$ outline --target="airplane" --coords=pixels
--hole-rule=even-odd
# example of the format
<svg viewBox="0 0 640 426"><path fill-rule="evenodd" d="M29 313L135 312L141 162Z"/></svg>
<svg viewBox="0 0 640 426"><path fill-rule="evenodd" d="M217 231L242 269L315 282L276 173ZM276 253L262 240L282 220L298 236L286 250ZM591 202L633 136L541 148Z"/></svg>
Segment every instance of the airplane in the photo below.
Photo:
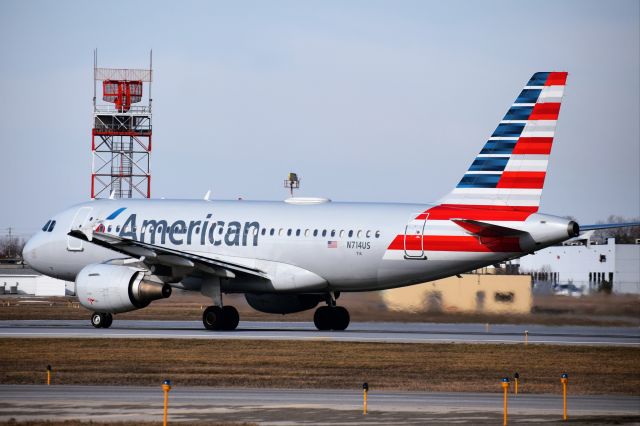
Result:
<svg viewBox="0 0 640 426"><path fill-rule="evenodd" d="M567 72L537 72L530 78L456 187L435 204L408 204L333 202L326 198L292 197L281 202L236 200L232 201L136 199L95 199L74 206L54 216L24 246L23 257L32 268L48 276L73 281L80 304L91 311L91 324L97 328L110 328L114 314L145 308L154 300L170 297L173 288L202 293L213 301L203 312L203 326L209 330L231 331L240 323L237 308L223 304L223 294L242 293L251 307L264 313L285 314L315 309L314 324L318 330L346 330L350 321L349 311L336 303L341 293L383 290L440 279L517 258L580 235L581 228L575 221L538 212L544 182L567 76ZM598 228L596 224L582 230Z"/></svg>

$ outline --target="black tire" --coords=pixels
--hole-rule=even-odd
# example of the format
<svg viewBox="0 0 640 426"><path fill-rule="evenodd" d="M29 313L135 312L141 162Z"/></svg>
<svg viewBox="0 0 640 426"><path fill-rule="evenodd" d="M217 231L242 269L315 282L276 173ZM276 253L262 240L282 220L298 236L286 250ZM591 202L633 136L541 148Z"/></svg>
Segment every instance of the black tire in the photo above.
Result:
<svg viewBox="0 0 640 426"><path fill-rule="evenodd" d="M330 320L331 316L330 308L326 306L322 306L317 308L314 314L314 323L317 329L321 331L326 331L331 329L331 324Z"/></svg>
<svg viewBox="0 0 640 426"><path fill-rule="evenodd" d="M228 331L232 331L236 329L239 323L239 314L236 308L232 306L224 306L222 309L222 329Z"/></svg>
<svg viewBox="0 0 640 426"><path fill-rule="evenodd" d="M108 313L105 313L102 325L102 328L108 328L112 325L113 321L113 317L112 314Z"/></svg>
<svg viewBox="0 0 640 426"><path fill-rule="evenodd" d="M350 322L350 316L348 311L345 307L338 306L331 309L332 310L331 317L331 324L332 322L331 328L337 331L341 331L345 330L348 326Z"/></svg>
<svg viewBox="0 0 640 426"><path fill-rule="evenodd" d="M215 306L208 306L203 313L203 324L206 329L211 330L221 330L223 325L223 311L221 307Z"/></svg>
<svg viewBox="0 0 640 426"><path fill-rule="evenodd" d="M104 315L100 313L94 312L91 317L91 323L94 328L103 328L104 318L105 320Z"/></svg>

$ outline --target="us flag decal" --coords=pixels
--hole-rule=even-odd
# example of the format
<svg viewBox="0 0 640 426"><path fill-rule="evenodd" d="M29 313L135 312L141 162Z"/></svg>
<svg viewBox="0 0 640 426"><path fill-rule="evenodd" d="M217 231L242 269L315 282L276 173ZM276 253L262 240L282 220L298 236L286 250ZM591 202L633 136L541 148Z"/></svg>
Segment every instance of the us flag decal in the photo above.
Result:
<svg viewBox="0 0 640 426"><path fill-rule="evenodd" d="M337 241L328 241L327 244L327 248L337 248Z"/></svg>

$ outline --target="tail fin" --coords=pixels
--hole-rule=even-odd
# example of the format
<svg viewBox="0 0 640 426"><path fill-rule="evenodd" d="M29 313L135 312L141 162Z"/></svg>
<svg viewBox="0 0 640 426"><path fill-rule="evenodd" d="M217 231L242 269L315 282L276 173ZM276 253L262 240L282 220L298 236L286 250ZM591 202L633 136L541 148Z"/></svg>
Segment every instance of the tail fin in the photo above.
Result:
<svg viewBox="0 0 640 426"><path fill-rule="evenodd" d="M538 210L548 162L567 76L567 72L538 72L533 75L454 190L441 200L441 204L497 208L501 206L533 212Z"/></svg>

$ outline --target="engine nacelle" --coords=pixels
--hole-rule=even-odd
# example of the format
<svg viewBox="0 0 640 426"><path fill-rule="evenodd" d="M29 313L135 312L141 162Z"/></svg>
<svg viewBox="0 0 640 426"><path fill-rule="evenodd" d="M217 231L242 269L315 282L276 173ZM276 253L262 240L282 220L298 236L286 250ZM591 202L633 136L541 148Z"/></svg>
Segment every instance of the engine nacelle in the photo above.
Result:
<svg viewBox="0 0 640 426"><path fill-rule="evenodd" d="M146 307L151 301L169 297L171 293L171 286L165 284L144 280L144 271L138 268L126 266L102 264L91 264L82 269L76 278L76 291L80 304L89 309L97 312L112 313L118 313L130 311Z"/></svg>
<svg viewBox="0 0 640 426"><path fill-rule="evenodd" d="M304 311L314 308L320 302L324 300L325 296L313 294L258 294L246 293L245 297L249 305L254 309L261 312L279 314L286 314Z"/></svg>

